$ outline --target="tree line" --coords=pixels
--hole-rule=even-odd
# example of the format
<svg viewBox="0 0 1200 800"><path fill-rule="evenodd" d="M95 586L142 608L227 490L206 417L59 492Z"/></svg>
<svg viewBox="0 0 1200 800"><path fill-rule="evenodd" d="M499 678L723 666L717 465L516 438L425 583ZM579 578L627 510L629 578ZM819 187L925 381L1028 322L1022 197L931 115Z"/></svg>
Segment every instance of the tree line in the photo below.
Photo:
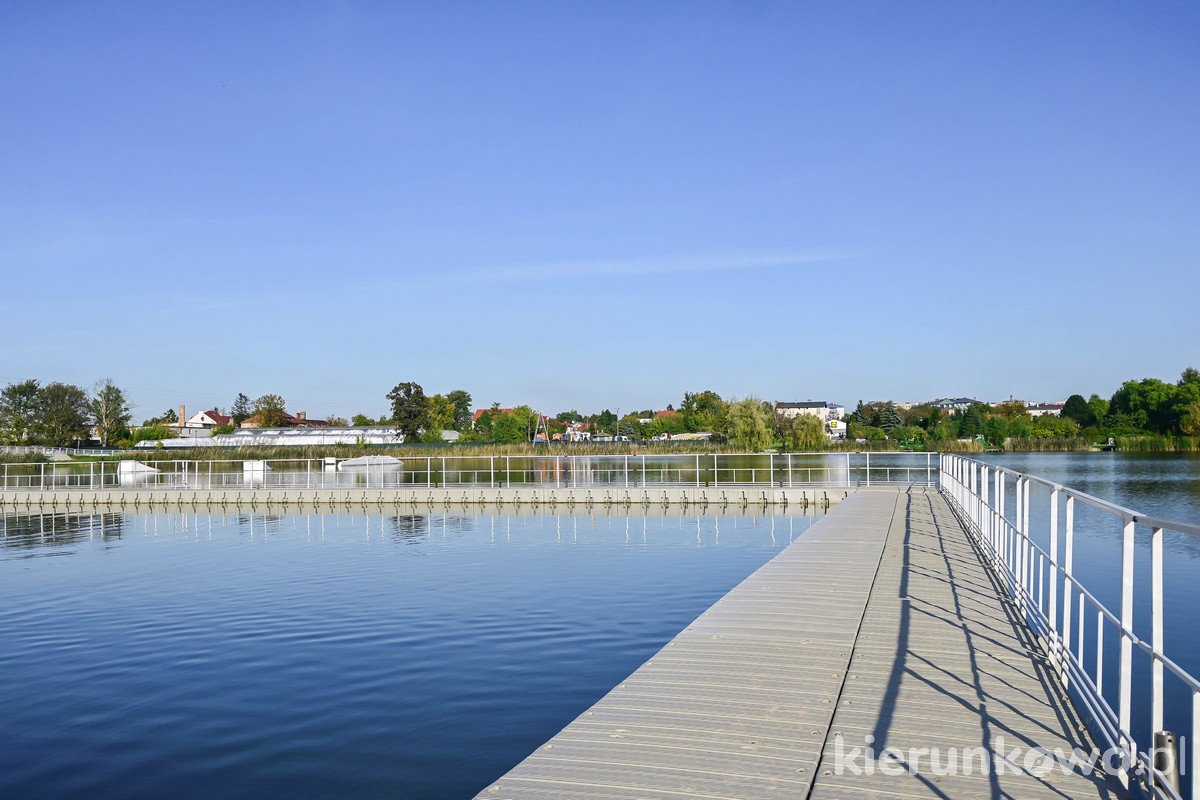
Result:
<svg viewBox="0 0 1200 800"><path fill-rule="evenodd" d="M608 409L587 416L573 409L545 417L526 404L503 410L497 403L475 415L470 392L462 389L428 395L420 384L410 381L397 384L386 394L391 415L375 419L358 413L349 421L331 416L330 425L383 425L392 427L408 441L442 442L442 431L458 431L460 441L515 443L532 441L539 431L553 436L576 424L593 433L641 439L698 432L712 433L714 441L752 452L776 447L794 451L823 449L829 442L820 418L803 414L792 418L776 413L772 404L755 397L725 399L712 390L685 392L677 409L669 404L664 415L645 408L621 415ZM1152 378L1125 381L1111 397L1070 395L1058 416L1032 416L1020 400L991 404L977 402L951 412L929 404L904 409L893 402L860 402L848 419L848 439L872 441L890 440L916 448L956 439L976 439L998 447L1013 439L1099 439L1127 435L1200 436L1200 372L1189 366L1175 384ZM128 446L141 440L171 438L179 421L173 409L132 428L132 410L124 392L106 377L89 389L58 382L44 384L34 379L8 385L0 393L0 444L66 446L88 442L95 435L102 445ZM239 392L230 408L231 425L218 427L214 433L229 432L252 417L260 427L278 427L287 420L286 403L279 394L265 394L254 400Z"/></svg>
<svg viewBox="0 0 1200 800"><path fill-rule="evenodd" d="M104 446L129 438L132 413L124 392L108 378L99 380L90 391L75 385L56 382L43 385L36 378L8 385L0 394L0 442L9 445L42 445L64 447L89 443L93 432Z"/></svg>
<svg viewBox="0 0 1200 800"><path fill-rule="evenodd" d="M991 404L976 402L963 409L948 411L929 404L904 409L891 402L858 403L848 422L848 438L869 440L892 439L915 445L958 439L976 439L1000 448L1012 440L1085 439L1095 441L1120 436L1200 436L1200 373L1189 366L1174 385L1155 378L1125 381L1108 400L1094 393L1085 399L1081 394L1073 394L1066 401L1059 416L1046 415L1032 416L1023 401L1013 401Z"/></svg>

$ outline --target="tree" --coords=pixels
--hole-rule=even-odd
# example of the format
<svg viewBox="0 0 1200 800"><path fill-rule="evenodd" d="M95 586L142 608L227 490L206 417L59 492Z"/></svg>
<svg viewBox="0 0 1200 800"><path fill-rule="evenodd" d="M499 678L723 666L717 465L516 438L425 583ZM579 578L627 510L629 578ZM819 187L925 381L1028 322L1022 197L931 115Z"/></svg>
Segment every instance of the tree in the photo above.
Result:
<svg viewBox="0 0 1200 800"><path fill-rule="evenodd" d="M31 379L20 383L10 384L0 393L0 442L12 445L20 445L28 443L32 440L39 416L39 400L40 386L37 380Z"/></svg>
<svg viewBox="0 0 1200 800"><path fill-rule="evenodd" d="M141 427L149 426L170 425L175 426L178 422L178 417L174 409L168 409L160 415L144 419L141 424Z"/></svg>
<svg viewBox="0 0 1200 800"><path fill-rule="evenodd" d="M132 419L131 408L122 390L114 384L110 378L100 380L94 389L90 404L92 417L95 422L96 432L103 446L108 446L109 442L115 439L128 437L128 427Z"/></svg>
<svg viewBox="0 0 1200 800"><path fill-rule="evenodd" d="M499 412L489 409L482 412L474 422L474 431L476 436L479 441L494 441L494 436L493 425L495 417Z"/></svg>
<svg viewBox="0 0 1200 800"><path fill-rule="evenodd" d="M1029 419L1026 404L1018 400L1010 400L998 404L995 408L996 413L1003 417L1010 422L1019 419Z"/></svg>
<svg viewBox="0 0 1200 800"><path fill-rule="evenodd" d="M267 394L256 399L252 405L253 416L256 420L259 427L266 428L274 428L283 426L287 420L286 403L280 395L274 394Z"/></svg>
<svg viewBox="0 0 1200 800"><path fill-rule="evenodd" d="M1104 425L1109 412L1109 401L1101 397L1097 394L1093 393L1087 401L1090 412L1095 425Z"/></svg>
<svg viewBox="0 0 1200 800"><path fill-rule="evenodd" d="M349 423L345 418L342 418L335 415L328 415L326 419L327 422L330 427L347 427Z"/></svg>
<svg viewBox="0 0 1200 800"><path fill-rule="evenodd" d="M971 404L963 415L959 427L959 438L973 438L983 432L983 418L980 409L977 405Z"/></svg>
<svg viewBox="0 0 1200 800"><path fill-rule="evenodd" d="M881 427L882 417L882 412L888 407L886 403L875 401L876 402L865 403L860 400L857 405L855 410L852 415L856 420L864 426L871 427Z"/></svg>
<svg viewBox="0 0 1200 800"><path fill-rule="evenodd" d="M243 421L251 416L253 412L249 398L244 393L239 393L236 397L231 408L231 416L235 426L240 426Z"/></svg>
<svg viewBox="0 0 1200 800"><path fill-rule="evenodd" d="M610 430L616 432L618 419L616 415L608 409L604 409L599 415L597 419L597 424L601 430Z"/></svg>
<svg viewBox="0 0 1200 800"><path fill-rule="evenodd" d="M730 403L727 408L727 435L730 443L735 447L745 452L758 452L770 448L774 440L770 413L759 398L749 397L742 400Z"/></svg>
<svg viewBox="0 0 1200 800"><path fill-rule="evenodd" d="M353 416L351 420L351 425L356 427L371 426L376 424L375 420L367 416L360 413Z"/></svg>
<svg viewBox="0 0 1200 800"><path fill-rule="evenodd" d="M178 430L161 424L142 425L131 432L131 443L135 444L141 441L159 441L178 437Z"/></svg>
<svg viewBox="0 0 1200 800"><path fill-rule="evenodd" d="M1148 378L1140 381L1126 381L1114 394L1110 402L1110 414L1124 416L1138 428L1150 432L1167 435L1174 433L1177 426L1178 414L1175 400L1180 387L1152 378Z"/></svg>
<svg viewBox="0 0 1200 800"><path fill-rule="evenodd" d="M493 440L498 443L511 443L528 442L532 440L537 420L537 414L527 404L514 408L510 413L498 413L492 414L492 426Z"/></svg>
<svg viewBox="0 0 1200 800"><path fill-rule="evenodd" d="M35 437L44 444L55 446L66 446L74 442L88 439L92 423L90 402L86 392L77 386L54 382L39 390L39 412Z"/></svg>
<svg viewBox="0 0 1200 800"><path fill-rule="evenodd" d="M983 427L983 433L987 442L996 447L1002 447L1009 434L1007 420L1001 416L990 416L985 419Z"/></svg>
<svg viewBox="0 0 1200 800"><path fill-rule="evenodd" d="M1180 430L1184 435L1193 436L1200 436L1200 401L1196 401L1188 405L1183 411L1180 421Z"/></svg>
<svg viewBox="0 0 1200 800"><path fill-rule="evenodd" d="M470 393L460 388L449 392L446 396L454 406L453 429L461 431L470 428L472 421L472 397Z"/></svg>
<svg viewBox="0 0 1200 800"><path fill-rule="evenodd" d="M880 415L880 422L879 426L890 435L891 431L903 426L903 421L894 403L889 401L885 405Z"/></svg>
<svg viewBox="0 0 1200 800"><path fill-rule="evenodd" d="M1061 412L1061 417L1073 420L1082 427L1087 427L1096 424L1092 410L1085 399L1080 394L1072 394L1066 401Z"/></svg>
<svg viewBox="0 0 1200 800"><path fill-rule="evenodd" d="M823 449L829 441L820 418L809 414L800 414L791 419L790 431L784 445L791 451L809 452Z"/></svg>
<svg viewBox="0 0 1200 800"><path fill-rule="evenodd" d="M1078 422L1072 419L1064 417L1057 417L1047 414L1041 415L1034 419L1031 427L1034 438L1045 439L1069 439L1078 436L1080 432L1080 426Z"/></svg>
<svg viewBox="0 0 1200 800"><path fill-rule="evenodd" d="M405 382L396 385L386 396L391 403L392 415L392 422L396 427L397 432L404 436L406 440L415 440L423 429L428 427L427 401L422 387L414 382Z"/></svg>
<svg viewBox="0 0 1200 800"><path fill-rule="evenodd" d="M716 392L708 390L697 393L685 392L683 402L680 407L680 412L683 416L686 429L690 432L706 431L711 432L722 432L724 428L724 421L726 409L726 404Z"/></svg>
<svg viewBox="0 0 1200 800"><path fill-rule="evenodd" d="M438 394L426 397L426 407L427 429L430 434L436 433L437 441L441 441L441 431L455 428L457 411L456 405L449 397Z"/></svg>

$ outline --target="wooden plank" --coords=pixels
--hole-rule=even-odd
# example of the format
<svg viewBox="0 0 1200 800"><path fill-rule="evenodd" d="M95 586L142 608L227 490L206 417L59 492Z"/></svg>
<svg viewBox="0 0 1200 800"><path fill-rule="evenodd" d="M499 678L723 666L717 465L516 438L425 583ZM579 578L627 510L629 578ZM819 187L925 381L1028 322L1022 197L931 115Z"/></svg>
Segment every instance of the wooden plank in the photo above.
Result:
<svg viewBox="0 0 1200 800"><path fill-rule="evenodd" d="M479 796L488 798L589 797L752 797L805 796L811 784L850 658L898 498L897 493L860 493L851 497L698 618L650 660L592 708Z"/></svg>
<svg viewBox="0 0 1200 800"><path fill-rule="evenodd" d="M646 798L746 798L1124 797L1118 784L1107 776L1053 773L1038 777L1010 767L999 775L989 752L998 746L1091 749L1074 711L1064 699L1017 613L1002 597L945 500L937 493L888 489L857 492L693 622L630 677L479 796L499 800ZM845 759L853 747L898 748L910 764L915 752L917 774L846 768L866 764ZM987 772L961 757L964 748L986 748Z"/></svg>

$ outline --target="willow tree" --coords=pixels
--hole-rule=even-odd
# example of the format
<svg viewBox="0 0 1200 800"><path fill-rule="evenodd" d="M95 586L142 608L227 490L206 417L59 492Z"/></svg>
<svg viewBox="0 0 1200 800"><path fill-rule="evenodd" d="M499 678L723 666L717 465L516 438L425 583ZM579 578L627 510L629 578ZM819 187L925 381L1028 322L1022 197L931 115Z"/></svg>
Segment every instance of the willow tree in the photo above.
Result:
<svg viewBox="0 0 1200 800"><path fill-rule="evenodd" d="M771 413L765 404L757 398L751 397L745 399L729 403L726 410L726 435L732 445L746 452L758 452L770 448L773 444L774 438L772 426Z"/></svg>
<svg viewBox="0 0 1200 800"><path fill-rule="evenodd" d="M824 449L828 442L823 423L819 417L809 414L799 414L792 421L790 430L785 443L789 450L803 452L817 451Z"/></svg>

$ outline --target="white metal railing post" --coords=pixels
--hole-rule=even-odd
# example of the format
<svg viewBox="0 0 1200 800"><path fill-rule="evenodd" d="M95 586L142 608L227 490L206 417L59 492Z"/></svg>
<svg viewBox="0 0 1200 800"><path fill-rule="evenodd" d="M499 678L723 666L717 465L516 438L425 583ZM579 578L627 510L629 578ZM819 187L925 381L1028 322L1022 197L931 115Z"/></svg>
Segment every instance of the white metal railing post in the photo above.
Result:
<svg viewBox="0 0 1200 800"><path fill-rule="evenodd" d="M1032 543L1030 524L1030 479L1026 477L1023 483L1023 491L1022 512L1023 516L1022 525L1023 537L1026 549L1026 558L1024 564L1026 585L1031 595L1033 588L1033 567L1031 547Z"/></svg>
<svg viewBox="0 0 1200 800"><path fill-rule="evenodd" d="M1192 726L1191 749L1191 758L1188 765L1191 773L1191 793L1193 798L1200 798L1200 737L1197 733L1200 729L1200 691L1193 690L1192 699Z"/></svg>
<svg viewBox="0 0 1200 800"><path fill-rule="evenodd" d="M495 488L495 456L489 456L489 488Z"/></svg>
<svg viewBox="0 0 1200 800"><path fill-rule="evenodd" d="M695 454L695 483L696 487L699 487L701 483L700 478L700 458L699 454Z"/></svg>
<svg viewBox="0 0 1200 800"><path fill-rule="evenodd" d="M1024 476L1018 476L1015 483L1015 531L1014 542L1016 546L1014 564L1018 595L1018 603L1023 615L1025 611L1025 603L1024 599L1025 591L1024 579L1025 567L1024 563L1026 550L1025 546L1023 522Z"/></svg>
<svg viewBox="0 0 1200 800"><path fill-rule="evenodd" d="M1152 648L1154 656L1152 662L1152 734L1164 730L1163 709L1163 664L1158 657L1164 654L1164 634L1163 601L1164 586L1163 575L1163 527L1154 527L1152 531ZM1196 765L1192 764L1192 769L1196 770ZM1197 732L1193 730L1192 735L1196 736Z"/></svg>
<svg viewBox="0 0 1200 800"><path fill-rule="evenodd" d="M870 487L870 452L869 450L865 452L866 460L866 486Z"/></svg>
<svg viewBox="0 0 1200 800"><path fill-rule="evenodd" d="M769 456L769 482L772 487L774 487L774 455L772 452Z"/></svg>
<svg viewBox="0 0 1200 800"><path fill-rule="evenodd" d="M1008 548L1010 533L1005 517L1006 494L1005 487L1005 473L998 469L996 475L997 524L1000 542L1000 562L1002 566L1004 582L1011 584L1008 575L1009 567Z"/></svg>
<svg viewBox="0 0 1200 800"><path fill-rule="evenodd" d="M991 516L989 500L989 485L990 468L985 464L981 470L980 496L981 510L981 524L982 528L980 532L981 540L986 543L989 550L993 549L991 538Z"/></svg>
<svg viewBox="0 0 1200 800"><path fill-rule="evenodd" d="M1132 661L1135 523L1131 517L1125 517L1125 523L1123 527L1122 546L1121 634L1120 653L1119 728L1123 735L1130 731L1132 696ZM1127 748L1129 753L1136 754L1136 749L1133 741L1122 741L1122 745ZM1128 784L1128 775L1122 775L1123 783Z"/></svg>
<svg viewBox="0 0 1200 800"><path fill-rule="evenodd" d="M977 533L981 527L981 519L980 521L981 508L978 491L979 485L979 479L978 466L973 462L969 463L971 488L970 489L972 516L972 520L975 526Z"/></svg>
<svg viewBox="0 0 1200 800"><path fill-rule="evenodd" d="M1059 490L1057 486L1051 490L1050 499L1049 556L1051 580L1049 601L1050 641L1051 657L1056 663L1059 656L1059 635L1060 627L1058 615L1058 552L1059 548L1058 537L1058 518Z"/></svg>
<svg viewBox="0 0 1200 800"><path fill-rule="evenodd" d="M624 484L625 488L629 488L629 459L628 455L624 455Z"/></svg>
<svg viewBox="0 0 1200 800"><path fill-rule="evenodd" d="M713 467L714 471L713 482L713 486L719 486L720 484L719 478L718 455L714 453L713 458Z"/></svg>
<svg viewBox="0 0 1200 800"><path fill-rule="evenodd" d="M931 473L932 465L932 453L927 452L926 477L926 486L932 486L932 477Z"/></svg>
<svg viewBox="0 0 1200 800"><path fill-rule="evenodd" d="M1071 580L1073 572L1074 528L1074 497L1068 493L1066 503L1065 516L1063 569L1064 573L1063 586L1063 639L1066 656L1070 658L1071 648L1072 600L1074 593L1074 588ZM1064 686L1068 686L1067 671L1064 664L1061 671Z"/></svg>

